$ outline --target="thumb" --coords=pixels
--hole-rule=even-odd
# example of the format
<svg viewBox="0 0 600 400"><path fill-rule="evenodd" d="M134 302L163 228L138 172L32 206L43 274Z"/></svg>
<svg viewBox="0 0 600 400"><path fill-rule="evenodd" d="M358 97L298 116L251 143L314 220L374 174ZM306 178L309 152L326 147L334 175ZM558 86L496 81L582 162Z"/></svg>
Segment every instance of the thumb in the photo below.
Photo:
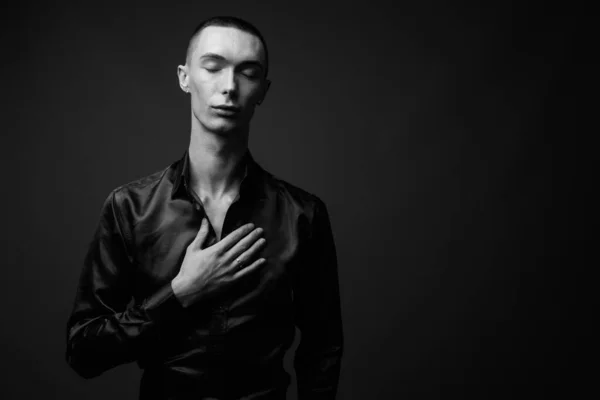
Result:
<svg viewBox="0 0 600 400"><path fill-rule="evenodd" d="M194 241L194 247L196 247L202 249L206 238L208 235L209 229L209 225L208 220L205 216L202 220L200 228Z"/></svg>

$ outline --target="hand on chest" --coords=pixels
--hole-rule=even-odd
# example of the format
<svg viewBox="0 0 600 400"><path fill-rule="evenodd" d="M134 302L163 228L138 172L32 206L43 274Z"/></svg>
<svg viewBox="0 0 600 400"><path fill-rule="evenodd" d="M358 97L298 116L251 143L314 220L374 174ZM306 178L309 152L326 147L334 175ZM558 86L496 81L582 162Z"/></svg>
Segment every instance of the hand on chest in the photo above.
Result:
<svg viewBox="0 0 600 400"><path fill-rule="evenodd" d="M150 287L158 287L174 277L179 270L186 252L186 247L198 233L202 219L206 217L210 224L208 236L206 237L204 247L210 247L221 241L235 230L244 224L251 223L263 229L262 237L266 241L252 259L244 261L251 263L262 256L266 261L249 282L260 286L269 281L280 280L297 258L299 248L297 220L279 217L277 208L262 205L240 202L208 202L204 204L199 202L188 204L186 208L172 209L172 214L161 213L160 219L150 218L147 224L138 225L139 230L136 235L139 241L137 257L138 265L138 279L151 283Z"/></svg>

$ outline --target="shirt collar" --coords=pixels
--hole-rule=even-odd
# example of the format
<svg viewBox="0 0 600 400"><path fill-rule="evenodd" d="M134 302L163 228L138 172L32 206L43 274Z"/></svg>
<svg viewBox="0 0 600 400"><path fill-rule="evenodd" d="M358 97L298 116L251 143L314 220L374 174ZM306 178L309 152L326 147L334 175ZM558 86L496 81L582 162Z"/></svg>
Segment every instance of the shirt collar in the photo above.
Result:
<svg viewBox="0 0 600 400"><path fill-rule="evenodd" d="M249 149L246 152L240 161L245 164L245 170L244 177L241 184L240 191L240 198L249 194L254 195L260 199L264 199L266 195L264 184L265 171L262 168L254 159ZM189 152L187 148L182 157L175 163L174 168L172 195L173 199L179 193L185 193L186 183L189 188L189 171L190 167Z"/></svg>

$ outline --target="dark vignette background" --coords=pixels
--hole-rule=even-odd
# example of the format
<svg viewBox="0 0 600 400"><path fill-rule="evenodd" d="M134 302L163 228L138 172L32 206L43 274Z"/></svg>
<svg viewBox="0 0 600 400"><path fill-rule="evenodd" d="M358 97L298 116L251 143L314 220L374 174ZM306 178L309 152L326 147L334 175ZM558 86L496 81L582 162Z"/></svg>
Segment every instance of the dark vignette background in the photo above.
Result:
<svg viewBox="0 0 600 400"><path fill-rule="evenodd" d="M483 7L448 6L441 1L413 4L364 2L333 5L298 2L282 5L257 5L252 2L126 2L52 5L27 3L27 9L5 9L3 26L5 119L2 135L4 229L2 235L3 254L1 399L135 399L140 375L135 365L121 366L89 382L79 378L64 363L65 325L71 307L82 262L105 196L115 187L163 168L181 156L189 141L189 100L177 86L176 66L183 61L188 35L199 20L215 14L234 14L251 20L263 31L270 47L273 85L252 126L250 147L258 162L269 171L320 196L328 204L338 249L346 340L339 399L542 398L558 393L571 397L596 390L590 345L594 314L588 311L594 283L581 275L595 265L587 256L592 248L589 232L592 150L582 133L594 131L583 122L595 107L580 100L591 91L588 75L593 66L585 54L597 51L589 43L590 22L574 2L557 8L526 2L501 2Z"/></svg>

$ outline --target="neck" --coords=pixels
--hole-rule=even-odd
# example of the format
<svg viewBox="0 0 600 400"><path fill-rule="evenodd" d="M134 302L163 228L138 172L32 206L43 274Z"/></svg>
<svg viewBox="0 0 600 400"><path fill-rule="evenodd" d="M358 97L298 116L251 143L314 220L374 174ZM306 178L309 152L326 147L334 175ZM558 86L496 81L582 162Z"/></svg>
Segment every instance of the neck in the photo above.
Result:
<svg viewBox="0 0 600 400"><path fill-rule="evenodd" d="M237 195L239 187L244 175L244 166L239 164L248 149L248 128L238 131L232 131L225 134L219 134L201 129L197 126L192 126L190 141L188 152L190 161L190 186L198 195L204 204L223 199L233 200Z"/></svg>

